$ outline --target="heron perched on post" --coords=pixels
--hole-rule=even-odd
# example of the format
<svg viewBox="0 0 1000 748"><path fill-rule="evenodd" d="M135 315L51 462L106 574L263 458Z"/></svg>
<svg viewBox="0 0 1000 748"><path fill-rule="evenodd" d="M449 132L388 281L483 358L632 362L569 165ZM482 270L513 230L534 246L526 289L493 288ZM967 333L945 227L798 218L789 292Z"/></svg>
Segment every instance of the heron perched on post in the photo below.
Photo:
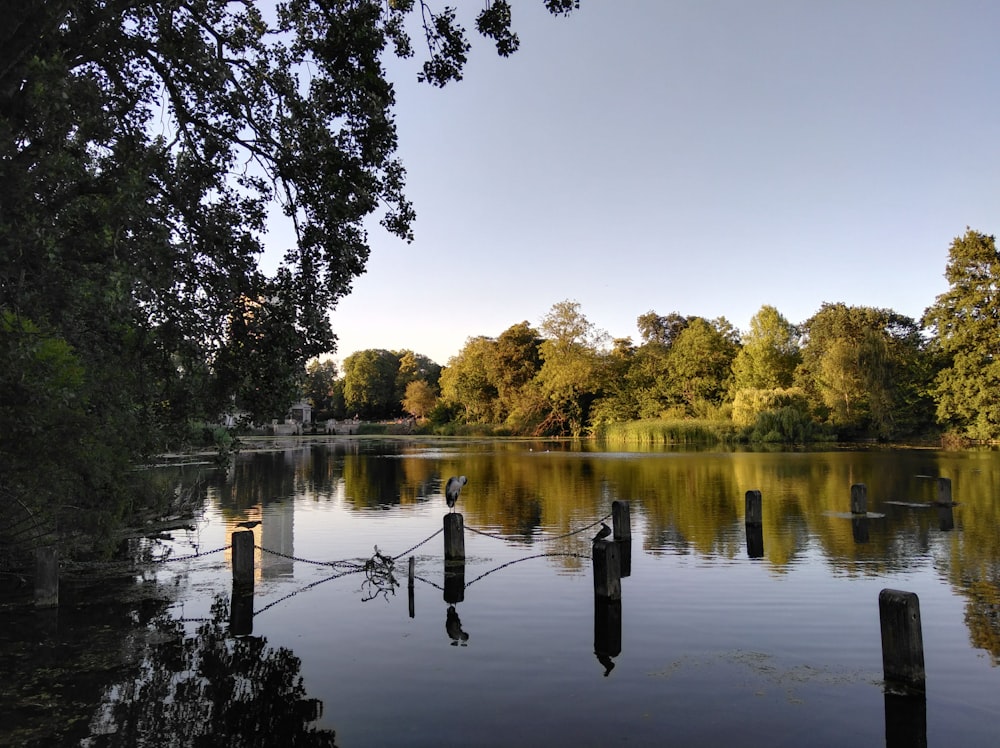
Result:
<svg viewBox="0 0 1000 748"><path fill-rule="evenodd" d="M601 528L591 541L595 542L606 538L612 533L612 529L604 522L601 522Z"/></svg>
<svg viewBox="0 0 1000 748"><path fill-rule="evenodd" d="M467 478L464 476L453 477L449 478L446 484L445 491L446 501L449 508L453 511L458 499L461 489L467 482Z"/></svg>

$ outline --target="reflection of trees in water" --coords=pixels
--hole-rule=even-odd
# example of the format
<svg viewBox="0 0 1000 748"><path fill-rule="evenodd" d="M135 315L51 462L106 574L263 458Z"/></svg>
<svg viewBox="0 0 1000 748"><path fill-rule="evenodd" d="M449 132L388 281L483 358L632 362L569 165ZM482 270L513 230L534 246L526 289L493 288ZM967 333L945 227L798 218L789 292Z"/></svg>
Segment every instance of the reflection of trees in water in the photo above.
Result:
<svg viewBox="0 0 1000 748"><path fill-rule="evenodd" d="M970 633L970 640L973 646L988 651L994 666L1000 665L1000 586L995 581L977 580L966 585L964 589L967 599L965 621Z"/></svg>
<svg viewBox="0 0 1000 748"><path fill-rule="evenodd" d="M138 665L138 675L109 687L91 725L92 745L245 746L266 744L326 747L335 747L335 732L310 726L321 714L322 702L307 698L300 672L301 662L288 648L269 649L263 637L232 638L227 632L228 602L220 595L212 606L212 619L199 625L194 635L185 636L180 622L165 617L157 620L159 643L148 644Z"/></svg>
<svg viewBox="0 0 1000 748"><path fill-rule="evenodd" d="M917 450L800 452L659 452L618 456L581 449L578 442L527 443L522 441L471 443L430 451L426 443L352 441L325 444L289 453L295 463L290 469L284 455L255 455L256 465L236 474L233 503L242 506L271 501L306 485L314 497L330 496L340 484L348 501L357 508L418 502L440 494L442 476L468 474L471 483L461 499L468 526L494 526L505 536L535 543L540 526L558 534L579 528L582 519L607 513L612 499L633 501L633 514L646 525L645 546L735 558L744 556L743 509L746 490L763 491L762 536L766 560L776 572L787 569L806 547L819 548L828 564L849 575L875 576L924 565L929 555L939 559L955 590L968 598L968 620L973 642L996 655L1000 650L997 587L1000 582L1000 535L994 529L1000 525L1000 470L995 452ZM886 505L886 501L925 503L935 499L936 482L919 475L951 477L956 501L954 533L942 528L935 510ZM888 516L870 521L866 541L860 543L849 518L850 485L857 482L868 485L869 509ZM555 540L551 550L578 551L578 536Z"/></svg>
<svg viewBox="0 0 1000 748"><path fill-rule="evenodd" d="M280 451L249 453L239 455L228 475L217 478L215 488L221 508L238 513L249 507L266 505L274 501L299 495L307 495L314 499L330 499L342 489L347 502L361 508L413 503L425 500L435 491L440 475L434 460L400 458L396 453L402 448L397 444L382 444L379 449L362 448L366 441L316 443L308 447Z"/></svg>

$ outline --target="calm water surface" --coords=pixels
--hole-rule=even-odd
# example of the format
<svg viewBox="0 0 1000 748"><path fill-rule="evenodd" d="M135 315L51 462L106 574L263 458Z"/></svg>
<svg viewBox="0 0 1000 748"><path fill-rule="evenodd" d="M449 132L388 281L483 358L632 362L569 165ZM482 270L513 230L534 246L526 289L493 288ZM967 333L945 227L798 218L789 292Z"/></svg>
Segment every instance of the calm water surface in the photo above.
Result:
<svg viewBox="0 0 1000 748"><path fill-rule="evenodd" d="M221 549L241 521L257 520L254 596L233 602L229 549L149 568L141 583L172 591L165 611L150 620L138 671L113 679L89 725L88 745L193 744L200 734L216 735L216 744L379 746L639 745L904 746L922 738L931 746L996 746L1000 740L1000 533L1000 457L997 453L902 450L803 452L610 452L572 442L354 440L302 443L286 450L243 453L229 473L205 478L206 511L195 531L175 533L168 547L174 557ZM878 593L887 587L919 594L927 671L926 702L886 699L882 682ZM620 609L596 603L589 555L594 523L607 516L615 499L630 501L632 528L631 576L623 579ZM460 473L469 477L458 504L466 528L464 578L446 575L443 553L444 480ZM743 495L752 488L763 492L763 535L748 539ZM396 559L393 583L358 570L376 551ZM867 485L870 516L858 523L849 514L851 484ZM948 516L932 505L939 477L950 477L957 505ZM413 555L416 574L412 614L407 587L407 559Z"/></svg>

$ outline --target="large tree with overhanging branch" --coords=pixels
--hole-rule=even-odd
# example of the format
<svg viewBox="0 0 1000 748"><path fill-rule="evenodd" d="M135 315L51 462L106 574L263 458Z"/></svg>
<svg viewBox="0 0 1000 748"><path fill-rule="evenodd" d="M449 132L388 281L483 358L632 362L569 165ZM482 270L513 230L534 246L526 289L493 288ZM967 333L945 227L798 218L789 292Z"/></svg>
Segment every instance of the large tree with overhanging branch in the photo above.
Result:
<svg viewBox="0 0 1000 748"><path fill-rule="evenodd" d="M7 7L0 38L0 348L7 355L0 415L0 471L9 476L2 496L36 512L45 504L88 505L81 494L66 501L65 486L92 498L108 495L125 462L177 439L192 418L210 418L234 404L260 420L279 415L293 395L307 359L336 348L327 313L349 290L369 259L367 220L377 214L387 232L411 240L415 213L404 193L404 168L398 159L393 88L382 63L386 55L408 56L427 45L419 78L438 86L461 78L470 42L456 10L411 0L291 0L26 0ZM518 48L508 2L496 0L470 19L504 56ZM278 271L265 274L260 265L270 215L277 209L293 230ZM45 449L78 450L78 458L54 460L61 487L49 491L23 457L26 449L44 463ZM553 14L569 13L578 0L542 0ZM62 359L74 376L62 376L50 364ZM105 458L95 460L95 444L104 445Z"/></svg>

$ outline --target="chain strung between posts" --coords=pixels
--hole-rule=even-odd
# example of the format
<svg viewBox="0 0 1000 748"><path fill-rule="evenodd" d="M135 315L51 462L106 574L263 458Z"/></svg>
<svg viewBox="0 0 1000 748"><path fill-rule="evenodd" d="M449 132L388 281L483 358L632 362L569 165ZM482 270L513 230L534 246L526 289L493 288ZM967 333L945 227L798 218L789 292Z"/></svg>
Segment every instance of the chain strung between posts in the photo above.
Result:
<svg viewBox="0 0 1000 748"><path fill-rule="evenodd" d="M593 528L612 517L613 515L609 514L589 525L557 536L547 537L535 537L531 539L541 542L549 542L582 533ZM510 536L488 533L472 527L467 526L466 529L483 536L501 540L510 540Z"/></svg>
<svg viewBox="0 0 1000 748"><path fill-rule="evenodd" d="M575 553L559 552L551 552L528 556L507 562L485 572L464 585L466 589L476 582L489 575L495 572L520 562L533 559L547 557L571 557L583 559L590 559L590 556Z"/></svg>

